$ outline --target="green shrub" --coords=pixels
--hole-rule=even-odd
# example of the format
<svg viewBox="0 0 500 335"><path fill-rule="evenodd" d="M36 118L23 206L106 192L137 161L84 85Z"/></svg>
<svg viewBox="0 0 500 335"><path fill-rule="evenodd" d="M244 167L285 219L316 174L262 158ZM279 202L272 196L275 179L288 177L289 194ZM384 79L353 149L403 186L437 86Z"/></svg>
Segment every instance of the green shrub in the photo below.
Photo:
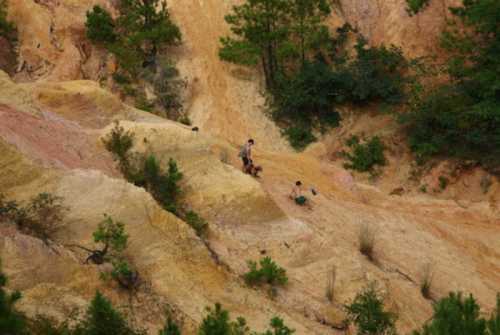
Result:
<svg viewBox="0 0 500 335"><path fill-rule="evenodd" d="M283 76L274 92L274 100L273 117L279 121L287 121L293 124L317 124L321 127L334 127L338 126L340 119L340 115L335 109L335 103L343 100L341 84L338 77L327 64L323 62L315 61L314 63L306 62L297 73L287 77Z"/></svg>
<svg viewBox="0 0 500 335"><path fill-rule="evenodd" d="M109 134L106 135L102 140L105 147L112 155L114 161L117 161L120 171L124 176L127 180L131 180L134 173L133 168L131 162L131 155L130 151L134 144L134 135L131 131L127 131L116 122L114 127Z"/></svg>
<svg viewBox="0 0 500 335"><path fill-rule="evenodd" d="M111 253L111 257L117 256L124 251L127 245L128 235L125 233L124 224L120 222L116 222L109 216L105 215L104 220L99 223L98 227L93 234L94 243L103 243L103 248L99 250L91 250L84 248L83 249L91 253L86 260L85 263L91 261L96 264L100 264L110 260L108 254Z"/></svg>
<svg viewBox="0 0 500 335"><path fill-rule="evenodd" d="M309 126L295 125L296 126L291 126L281 132L288 140L292 147L298 150L302 150L308 146L309 144L315 142L316 138L312 132L312 130Z"/></svg>
<svg viewBox="0 0 500 335"><path fill-rule="evenodd" d="M198 331L198 335L241 335L248 334L249 330L247 326L244 318L240 317L235 321L230 321L229 311L223 309L220 303L216 303L213 309L209 307L206 308L208 314L203 320L200 326Z"/></svg>
<svg viewBox="0 0 500 335"><path fill-rule="evenodd" d="M415 331L413 335L449 335L462 334L466 335L470 334L479 335L495 335L500 334L500 296L497 297L497 308L488 321L481 316L480 308L472 295L464 299L461 293L450 293L449 296L442 299L433 306L434 312L432 320L425 325L420 331Z"/></svg>
<svg viewBox="0 0 500 335"><path fill-rule="evenodd" d="M411 16L418 14L419 12L429 5L429 0L406 0L407 6L407 13Z"/></svg>
<svg viewBox="0 0 500 335"><path fill-rule="evenodd" d="M291 335L295 333L295 330L289 328L285 325L283 320L281 318L277 317L273 317L270 322L270 325L271 329L266 331L266 332L258 334L259 335Z"/></svg>
<svg viewBox="0 0 500 335"><path fill-rule="evenodd" d="M144 187L163 208L175 214L178 212L178 199L181 192L179 183L183 176L179 170L176 161L170 158L168 164L168 172L163 172L157 158L152 154L146 157L140 154L133 155L130 151L134 143L134 134L129 131L125 131L117 122L115 126L111 131L103 140L106 149L112 153L114 160L118 162L120 170L126 179L137 186Z"/></svg>
<svg viewBox="0 0 500 335"><path fill-rule="evenodd" d="M118 38L115 32L115 23L113 19L109 13L101 7L97 5L95 5L92 10L87 12L86 16L87 18L85 23L87 36L92 42L96 43L107 44L111 44L116 42Z"/></svg>
<svg viewBox="0 0 500 335"><path fill-rule="evenodd" d="M177 201L181 191L178 184L183 177L182 173L178 169L177 164L174 160L170 158L168 164L168 170L165 174L161 168L159 162L154 155L150 155L143 161L143 165L134 183L145 188L163 208L175 214L177 213L178 207Z"/></svg>
<svg viewBox="0 0 500 335"><path fill-rule="evenodd" d="M188 211L185 216L185 221L194 229L196 233L199 237L203 237L206 235L208 227L208 223L194 211Z"/></svg>
<svg viewBox="0 0 500 335"><path fill-rule="evenodd" d="M115 310L110 301L107 299L98 291L91 302L82 321L77 326L75 330L75 335L145 335L145 332L137 330L129 326L122 314Z"/></svg>
<svg viewBox="0 0 500 335"><path fill-rule="evenodd" d="M358 136L353 136L347 141L347 145L352 149L352 153L348 153L344 152L345 157L350 161L344 164L344 168L352 169L361 172L373 172L374 167L379 166L383 166L387 163L384 154L385 146L377 135L364 143L360 143Z"/></svg>
<svg viewBox="0 0 500 335"><path fill-rule="evenodd" d="M357 335L391 335L396 334L395 323L396 319L396 315L385 310L384 306L384 302L376 290L375 284L371 284L360 293L357 294L353 302L349 305L345 306L348 317L348 322L353 323L357 329Z"/></svg>
<svg viewBox="0 0 500 335"><path fill-rule="evenodd" d="M138 272L132 268L131 264L122 257L114 257L111 262L113 267L110 274L113 279L123 288L129 290L136 288L139 282Z"/></svg>
<svg viewBox="0 0 500 335"><path fill-rule="evenodd" d="M12 293L8 293L4 290L7 283L7 277L0 271L0 334L28 335L27 330L27 326L26 319L23 314L19 312L15 309L15 305L21 298L21 292L15 291Z"/></svg>
<svg viewBox="0 0 500 335"><path fill-rule="evenodd" d="M269 284L273 286L278 285L284 285L288 282L288 278L286 275L286 270L277 265L270 257L264 257L259 261L260 267L258 269L257 263L253 261L248 261L247 263L249 270L244 276L245 282L249 285Z"/></svg>
<svg viewBox="0 0 500 335"><path fill-rule="evenodd" d="M357 53L356 58L347 65L346 72L343 77L345 86L344 90L348 94L347 99L354 103L361 104L365 104L369 102L383 102L391 104L399 103L403 101L405 96L405 89L408 82L408 78L404 74L409 65L407 61L404 57L401 49L394 46L387 48L385 46L375 47L368 47L365 38L359 37L355 48Z"/></svg>
<svg viewBox="0 0 500 335"><path fill-rule="evenodd" d="M169 316L167 320L167 322L163 329L159 331L158 335L181 335L180 329L179 329L178 325L174 322L170 316Z"/></svg>
<svg viewBox="0 0 500 335"><path fill-rule="evenodd" d="M442 46L448 51L449 57L445 71L451 79L449 83L431 86L421 91L410 103L410 112L402 119L408 130L410 146L420 161L432 156L454 157L463 160L471 160L479 163L488 170L496 171L500 163L500 105L498 101L498 88L500 84L499 68L500 32L498 28L498 15L490 15L500 11L498 1L480 0L463 1L463 6L450 9L454 19L451 26L442 34Z"/></svg>

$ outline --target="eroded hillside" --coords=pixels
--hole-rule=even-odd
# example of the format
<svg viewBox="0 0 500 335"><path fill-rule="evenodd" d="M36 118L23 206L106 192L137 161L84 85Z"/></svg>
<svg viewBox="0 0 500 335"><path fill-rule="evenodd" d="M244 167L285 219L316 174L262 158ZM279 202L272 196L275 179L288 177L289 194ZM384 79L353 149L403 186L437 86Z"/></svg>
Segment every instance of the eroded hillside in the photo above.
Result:
<svg viewBox="0 0 500 335"><path fill-rule="evenodd" d="M500 289L500 215L499 208L500 186L495 181L485 196L478 185L485 171L465 171L444 194L423 194L412 190L407 178L410 173L409 153L397 145L402 139L388 117L359 116L346 110L343 125L304 153L292 153L276 126L264 116L259 74L218 60L218 38L229 30L222 19L232 4L213 0L170 1L169 6L184 35L184 44L173 51L182 75L187 78L187 108L199 132L126 105L96 82L114 66L109 58L85 39L84 24L86 10L98 3L112 10L111 1L46 0L10 1L10 15L20 29L19 70L13 81L3 72L0 78L0 192L12 199L26 200L42 191L61 196L70 210L63 226L50 246L9 226L1 226L0 256L12 288L21 289L25 296L20 307L31 316L41 312L62 320L73 308L83 308L98 288L119 305L137 322L155 332L163 323L166 306L181 320L186 334L194 334L207 306L219 301L235 316L244 315L254 329L264 329L272 315L281 315L298 334L338 334L345 314L341 307L368 283L377 280L391 308L401 316L397 326L405 333L416 328L431 316L431 302L421 296L419 287L424 267L431 265L433 273L432 297L436 299L455 289L472 293L487 310L493 309L495 295ZM124 181L100 139L110 131L115 120L136 134L135 151L153 153L164 163L174 157L183 173L184 201L209 221L209 233L205 243L180 219L162 209L145 190ZM443 9L448 3L434 0L420 17L408 18L402 0L380 2L344 1L332 20L332 26L346 20L357 25L372 43L396 43L411 55L420 55L433 48L443 21ZM105 212L124 223L130 236L129 256L144 280L134 298L99 279L99 266L82 264L86 254L68 245L92 245L91 235ZM391 163L378 182L371 186L369 179L344 171L341 160L332 159L349 132L383 133L394 142L390 154ZM240 277L246 270L246 261L258 259L267 254L288 270L289 284L272 300L265 291L248 288ZM255 158L264 168L262 179L254 179L240 172L237 144L251 136L257 140ZM292 184L299 179L318 191L310 210L298 207L287 197ZM358 252L358 231L366 223L376 230L375 264ZM325 297L329 275L334 267L337 273L333 303ZM388 194L399 186L411 190L401 196ZM436 183L438 172L428 174L429 184Z"/></svg>

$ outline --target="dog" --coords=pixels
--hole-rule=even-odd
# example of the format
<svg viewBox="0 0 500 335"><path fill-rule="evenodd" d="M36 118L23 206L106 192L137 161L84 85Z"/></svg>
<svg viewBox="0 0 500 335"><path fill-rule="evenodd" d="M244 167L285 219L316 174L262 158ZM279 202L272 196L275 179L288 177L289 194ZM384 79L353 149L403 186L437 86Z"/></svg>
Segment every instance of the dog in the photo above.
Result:
<svg viewBox="0 0 500 335"><path fill-rule="evenodd" d="M263 169L261 166L256 165L255 166L253 162L250 162L245 168L245 173L249 174L256 178L258 178L261 176L257 175L264 170Z"/></svg>

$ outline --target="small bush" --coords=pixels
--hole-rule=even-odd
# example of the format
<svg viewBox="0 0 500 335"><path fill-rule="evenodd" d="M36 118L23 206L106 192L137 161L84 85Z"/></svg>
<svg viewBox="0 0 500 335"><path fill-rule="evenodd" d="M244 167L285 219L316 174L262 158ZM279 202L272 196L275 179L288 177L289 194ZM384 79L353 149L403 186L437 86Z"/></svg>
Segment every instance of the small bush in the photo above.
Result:
<svg viewBox="0 0 500 335"><path fill-rule="evenodd" d="M8 293L4 290L7 283L7 277L0 271L0 334L27 334L27 325L25 316L19 312L15 309L15 305L21 298L21 293L17 291L11 292L13 293Z"/></svg>
<svg viewBox="0 0 500 335"><path fill-rule="evenodd" d="M421 293L424 298L429 299L431 298L431 291L430 293L432 282L432 269L430 264L426 264L423 268L422 271L422 275L420 283L420 289Z"/></svg>
<svg viewBox="0 0 500 335"><path fill-rule="evenodd" d="M345 168L351 169L362 172L373 172L374 167L379 166L383 166L387 163L384 154L385 146L377 135L364 143L360 143L358 136L352 136L347 142L353 153L348 153L344 152L345 157L351 162L343 164Z"/></svg>
<svg viewBox="0 0 500 335"><path fill-rule="evenodd" d="M271 286L280 285L284 285L288 282L288 278L286 275L286 270L277 265L270 257L264 257L259 261L260 267L258 269L257 263L253 261L248 261L247 263L249 270L244 276L245 282L249 285L270 284Z"/></svg>
<svg viewBox="0 0 500 335"><path fill-rule="evenodd" d="M357 329L357 335L391 335L396 334L395 323L396 319L396 315L390 312L385 311L383 298L377 293L375 284L372 283L360 293L357 294L353 302L349 305L345 306L347 313L349 323L354 323Z"/></svg>
<svg viewBox="0 0 500 335"><path fill-rule="evenodd" d="M282 131L282 134L286 137L293 148L297 150L302 150L315 141L316 141L316 137L314 136L310 127L306 126L292 126Z"/></svg>
<svg viewBox="0 0 500 335"><path fill-rule="evenodd" d="M181 335L180 329L179 329L178 325L174 322L170 316L169 316L167 320L167 322L164 328L163 329L159 331L158 335Z"/></svg>
<svg viewBox="0 0 500 335"><path fill-rule="evenodd" d="M196 233L199 237L203 237L206 235L208 227L208 223L194 211L188 211L185 216L185 219L188 224L194 229Z"/></svg>
<svg viewBox="0 0 500 335"><path fill-rule="evenodd" d="M113 268L110 274L112 278L116 280L122 288L129 290L136 288L139 279L137 271L133 269L130 263L126 261L123 257L117 257L112 260L112 264Z"/></svg>
<svg viewBox="0 0 500 335"><path fill-rule="evenodd" d="M479 306L472 295L464 299L461 293L450 293L449 296L442 299L433 306L434 312L432 320L423 327L422 331L415 331L413 335L437 335L460 334L489 335L495 335L499 334L500 328L500 295L497 300L497 311L492 315L490 320L485 320L481 315Z"/></svg>
<svg viewBox="0 0 500 335"><path fill-rule="evenodd" d="M181 191L178 184L183 177L182 173L178 169L177 164L174 159L169 159L167 172L163 172L158 161L154 155L150 155L144 160L142 170L141 168L134 182L136 185L144 187L148 191L163 208L177 215L178 205L177 201Z"/></svg>
<svg viewBox="0 0 500 335"><path fill-rule="evenodd" d="M295 330L292 329L286 326L281 318L277 317L273 317L270 321L270 327L271 329L266 331L265 333L257 334L260 335L291 335L295 333Z"/></svg>
<svg viewBox="0 0 500 335"><path fill-rule="evenodd" d="M41 239L45 242L52 238L55 233L60 229L67 209L63 204L63 198L48 193L41 193L30 200L26 206L22 206L15 201L6 201L0 197L0 220L6 220L16 224L17 228L23 232Z"/></svg>
<svg viewBox="0 0 500 335"><path fill-rule="evenodd" d="M126 179L130 181L134 173L132 169L131 162L131 155L130 151L134 144L134 135L131 131L127 131L116 122L114 127L109 134L108 134L102 140L105 147L112 155L114 160L118 162L119 169Z"/></svg>
<svg viewBox="0 0 500 335"><path fill-rule="evenodd" d="M213 309L209 307L205 308L208 313L207 315L203 320L198 331L198 335L244 335L249 333L249 329L244 318L240 317L235 321L230 321L229 311L223 309L220 303L216 303Z"/></svg>
<svg viewBox="0 0 500 335"><path fill-rule="evenodd" d="M84 317L76 327L75 334L92 335L108 335L112 334L127 335L145 335L145 332L137 330L129 326L122 314L115 310L111 302L107 299L98 291L95 295L88 308Z"/></svg>
<svg viewBox="0 0 500 335"><path fill-rule="evenodd" d="M97 230L93 233L94 243L103 243L103 248L100 250L92 250L84 249L91 253L86 260L86 262L91 261L97 264L101 264L108 260L109 262L108 252L110 252L112 257L120 254L127 247L128 236L125 232L123 223L114 221L110 216L105 215L105 219L99 223Z"/></svg>
<svg viewBox="0 0 500 335"><path fill-rule="evenodd" d="M407 9L406 9L409 16L413 16L417 14L422 10L429 5L429 0L406 0L407 4Z"/></svg>
<svg viewBox="0 0 500 335"><path fill-rule="evenodd" d="M364 255L371 261L375 260L374 259L375 234L373 228L368 224L365 223L361 225L358 237L359 245L359 251Z"/></svg>
<svg viewBox="0 0 500 335"><path fill-rule="evenodd" d="M117 42L117 36L115 32L115 23L113 19L109 13L101 7L97 5L93 7L92 11L88 11L86 15L87 19L85 24L87 37L94 43L107 44L111 44Z"/></svg>

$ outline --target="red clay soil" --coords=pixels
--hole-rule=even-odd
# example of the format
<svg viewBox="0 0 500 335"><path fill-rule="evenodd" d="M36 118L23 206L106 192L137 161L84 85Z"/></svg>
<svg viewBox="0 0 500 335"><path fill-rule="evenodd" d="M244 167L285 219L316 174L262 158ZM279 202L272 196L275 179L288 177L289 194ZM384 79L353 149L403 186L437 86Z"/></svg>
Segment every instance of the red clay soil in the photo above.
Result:
<svg viewBox="0 0 500 335"><path fill-rule="evenodd" d="M0 139L15 146L18 150L41 165L63 169L98 169L109 175L116 175L114 164L109 154L98 145L97 135L81 127L76 123L69 121L49 112L43 112L41 116L37 116L18 111L8 106L0 104Z"/></svg>

